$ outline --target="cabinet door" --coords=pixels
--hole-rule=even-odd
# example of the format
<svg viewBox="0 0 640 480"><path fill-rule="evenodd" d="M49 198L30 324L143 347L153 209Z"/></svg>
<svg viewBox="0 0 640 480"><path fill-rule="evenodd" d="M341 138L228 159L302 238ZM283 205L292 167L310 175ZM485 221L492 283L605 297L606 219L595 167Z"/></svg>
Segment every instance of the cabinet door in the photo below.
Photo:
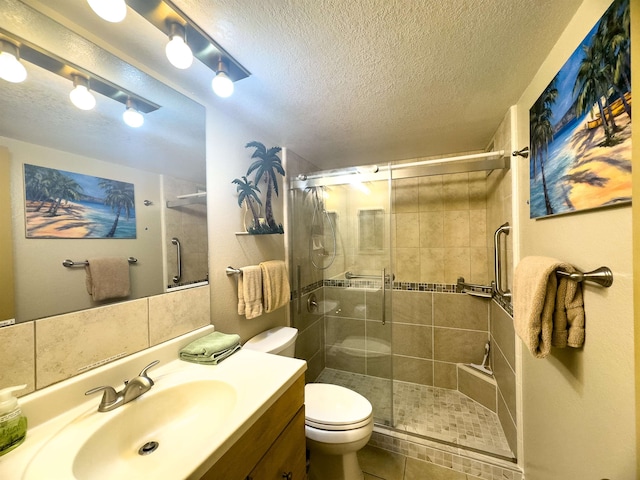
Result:
<svg viewBox="0 0 640 480"><path fill-rule="evenodd" d="M304 424L304 407L302 407L253 470L248 477L249 480L306 480L306 444Z"/></svg>

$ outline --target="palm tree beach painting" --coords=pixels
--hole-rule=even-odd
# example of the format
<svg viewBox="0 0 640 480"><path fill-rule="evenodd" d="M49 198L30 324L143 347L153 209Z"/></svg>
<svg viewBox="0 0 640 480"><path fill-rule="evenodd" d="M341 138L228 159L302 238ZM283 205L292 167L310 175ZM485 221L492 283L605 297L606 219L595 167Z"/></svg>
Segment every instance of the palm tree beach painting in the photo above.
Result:
<svg viewBox="0 0 640 480"><path fill-rule="evenodd" d="M530 217L535 218L627 203L631 202L631 83L630 60L630 0L615 0L539 97L530 110Z"/></svg>
<svg viewBox="0 0 640 480"><path fill-rule="evenodd" d="M26 233L26 238L108 238L129 239L136 238L136 226L134 192L134 184L32 165L24 164Z"/></svg>

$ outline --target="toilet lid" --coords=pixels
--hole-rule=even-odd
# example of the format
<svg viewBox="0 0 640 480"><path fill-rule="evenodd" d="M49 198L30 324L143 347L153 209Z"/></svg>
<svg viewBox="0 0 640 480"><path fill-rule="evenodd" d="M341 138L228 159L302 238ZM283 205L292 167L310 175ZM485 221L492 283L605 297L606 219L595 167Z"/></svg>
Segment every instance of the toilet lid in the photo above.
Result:
<svg viewBox="0 0 640 480"><path fill-rule="evenodd" d="M372 416L372 405L365 397L347 388L331 384L315 383L310 383L305 386L305 423L310 426L330 430L343 430L359 428L369 423Z"/></svg>

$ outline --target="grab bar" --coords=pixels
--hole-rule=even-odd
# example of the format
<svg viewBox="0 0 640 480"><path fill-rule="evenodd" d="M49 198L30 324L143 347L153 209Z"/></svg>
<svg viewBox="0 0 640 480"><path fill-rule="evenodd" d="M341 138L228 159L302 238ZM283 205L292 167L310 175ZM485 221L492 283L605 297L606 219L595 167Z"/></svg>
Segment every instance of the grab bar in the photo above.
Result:
<svg viewBox="0 0 640 480"><path fill-rule="evenodd" d="M500 252L500 234L508 235L511 227L509 225L507 221L494 232L494 255L495 259L494 264L494 272L495 278L494 285L496 293L502 296L508 298L512 296L511 292L507 289L503 291L502 284L502 268Z"/></svg>
<svg viewBox="0 0 640 480"><path fill-rule="evenodd" d="M181 247L179 239L176 237L172 237L171 241L173 245L176 245L177 251L177 275L173 276L172 281L177 284L180 280L182 275L181 268Z"/></svg>
<svg viewBox="0 0 640 480"><path fill-rule="evenodd" d="M346 279L376 279L381 278L377 275L354 274L350 271L346 271L344 275ZM388 275L384 274L383 281L394 281L395 279L395 274Z"/></svg>
<svg viewBox="0 0 640 480"><path fill-rule="evenodd" d="M488 285L476 284L465 282L464 277L458 277L456 285L456 293L464 293L473 296L481 297L486 298L492 298L492 292L493 288L492 285Z"/></svg>
<svg viewBox="0 0 640 480"><path fill-rule="evenodd" d="M363 279L375 279L379 278L378 275L367 275L355 274L349 271L345 272L345 278L348 279L362 278Z"/></svg>

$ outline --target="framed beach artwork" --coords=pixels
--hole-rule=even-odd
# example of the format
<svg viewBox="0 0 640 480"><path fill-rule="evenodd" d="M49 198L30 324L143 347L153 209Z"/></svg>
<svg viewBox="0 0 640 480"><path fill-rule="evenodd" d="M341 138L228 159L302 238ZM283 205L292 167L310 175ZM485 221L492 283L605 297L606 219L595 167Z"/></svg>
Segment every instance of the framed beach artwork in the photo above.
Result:
<svg viewBox="0 0 640 480"><path fill-rule="evenodd" d="M630 0L615 0L545 89L530 110L530 218L538 218L627 203L631 203L631 102L630 37Z"/></svg>
<svg viewBox="0 0 640 480"><path fill-rule="evenodd" d="M105 238L131 239L136 238L136 224L134 194L134 184L34 165L24 164L24 170L26 233L26 238L80 238L84 239Z"/></svg>

